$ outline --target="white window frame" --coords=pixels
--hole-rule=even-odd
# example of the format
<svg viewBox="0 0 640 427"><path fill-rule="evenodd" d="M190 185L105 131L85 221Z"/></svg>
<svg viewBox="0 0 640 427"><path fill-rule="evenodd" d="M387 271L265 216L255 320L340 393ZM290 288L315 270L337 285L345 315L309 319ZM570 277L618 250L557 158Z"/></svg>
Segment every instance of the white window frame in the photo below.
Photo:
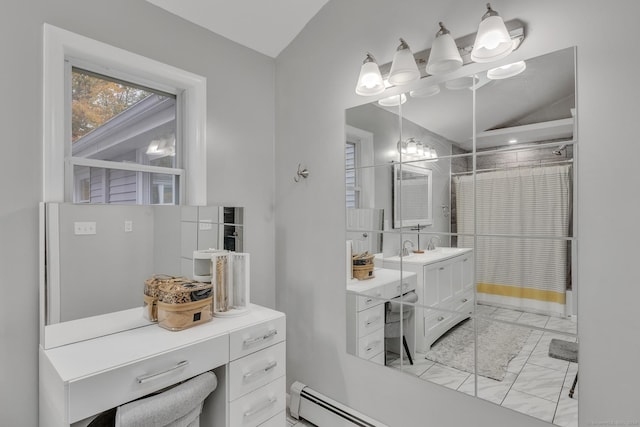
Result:
<svg viewBox="0 0 640 427"><path fill-rule="evenodd" d="M359 208L375 208L375 175L373 141L373 133L348 125L346 125L346 140L355 144L356 158L356 191L359 195Z"/></svg>
<svg viewBox="0 0 640 427"><path fill-rule="evenodd" d="M182 169L177 173L181 178L180 204L206 206L206 78L166 64L74 33L45 23L44 27L43 96L43 202L73 201L69 198L71 191L65 191L65 170L70 172L75 164L102 168L176 174L175 169L88 159L71 159L71 140L67 136L67 92L65 60L71 58L110 70L108 75L177 95L180 115L178 132L182 135Z"/></svg>

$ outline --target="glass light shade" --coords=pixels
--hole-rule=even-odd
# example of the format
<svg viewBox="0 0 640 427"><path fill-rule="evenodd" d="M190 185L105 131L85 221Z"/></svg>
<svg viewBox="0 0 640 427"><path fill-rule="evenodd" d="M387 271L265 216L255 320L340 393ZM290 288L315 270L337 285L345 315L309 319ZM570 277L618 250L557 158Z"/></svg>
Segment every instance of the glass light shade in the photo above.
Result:
<svg viewBox="0 0 640 427"><path fill-rule="evenodd" d="M404 142L401 140L399 140L397 144L397 149L398 153L405 154L407 154L406 142Z"/></svg>
<svg viewBox="0 0 640 427"><path fill-rule="evenodd" d="M417 144L413 138L410 138L407 142L407 154L413 155L417 153Z"/></svg>
<svg viewBox="0 0 640 427"><path fill-rule="evenodd" d="M420 78L420 74L413 54L407 44L401 39L401 44L395 54L393 60L389 76L389 82L393 85L404 85Z"/></svg>
<svg viewBox="0 0 640 427"><path fill-rule="evenodd" d="M448 73L457 70L463 65L463 61L453 38L450 33L437 36L433 42L432 46L426 67L426 72L431 75L439 75Z"/></svg>
<svg viewBox="0 0 640 427"><path fill-rule="evenodd" d="M398 106L405 103L407 100L406 95L403 93L399 95L394 95L386 98L380 99L378 102L379 105L384 106L392 107L393 106Z"/></svg>
<svg viewBox="0 0 640 427"><path fill-rule="evenodd" d="M509 64L499 67L491 69L487 71L487 78L494 80L504 79L512 77L517 75L523 72L526 68L526 61L519 61L514 63Z"/></svg>
<svg viewBox="0 0 640 427"><path fill-rule="evenodd" d="M433 147L429 147L429 158L433 159L437 159L438 157L437 152Z"/></svg>
<svg viewBox="0 0 640 427"><path fill-rule="evenodd" d="M436 95L436 94L440 93L440 86L438 85L430 85L432 86L428 86L410 91L410 96L416 98L425 98Z"/></svg>
<svg viewBox="0 0 640 427"><path fill-rule="evenodd" d="M471 54L471 58L474 62L483 63L495 61L504 58L512 52L515 46L511 38L501 17L497 15L489 16L482 20L479 27Z"/></svg>
<svg viewBox="0 0 640 427"><path fill-rule="evenodd" d="M425 155L424 146L421 142L417 142L416 147L416 152L417 156L422 157Z"/></svg>
<svg viewBox="0 0 640 427"><path fill-rule="evenodd" d="M359 95L368 96L381 94L385 89L385 87L378 65L375 61L367 61L362 65L355 92Z"/></svg>

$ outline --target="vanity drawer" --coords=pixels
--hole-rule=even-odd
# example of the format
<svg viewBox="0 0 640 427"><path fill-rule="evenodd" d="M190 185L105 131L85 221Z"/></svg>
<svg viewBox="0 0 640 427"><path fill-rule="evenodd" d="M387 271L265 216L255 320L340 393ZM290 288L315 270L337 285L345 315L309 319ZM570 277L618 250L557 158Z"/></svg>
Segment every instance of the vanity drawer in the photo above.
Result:
<svg viewBox="0 0 640 427"><path fill-rule="evenodd" d="M230 360L234 360L285 340L286 322L285 317L282 316L275 319L253 326L233 331L230 334L229 350Z"/></svg>
<svg viewBox="0 0 640 427"><path fill-rule="evenodd" d="M218 337L173 350L148 359L141 360L96 374L88 377L69 382L69 421L72 423L141 397L227 363L229 351L229 341L227 335Z"/></svg>
<svg viewBox="0 0 640 427"><path fill-rule="evenodd" d="M255 427L268 420L277 414L285 410L286 404L285 400L286 390L285 377L283 376L268 384L230 403L230 415L229 413L230 426L237 427Z"/></svg>
<svg viewBox="0 0 640 427"><path fill-rule="evenodd" d="M244 357L236 360L230 363L229 370L229 400L234 400L280 377L285 375L286 345L285 341Z"/></svg>
<svg viewBox="0 0 640 427"><path fill-rule="evenodd" d="M384 328L379 329L379 330L359 339L358 344L358 356L365 359L369 359L376 355L384 350Z"/></svg>
<svg viewBox="0 0 640 427"><path fill-rule="evenodd" d="M358 313L358 337L362 337L371 333L383 327L384 326L385 306L382 304L362 311Z"/></svg>
<svg viewBox="0 0 640 427"><path fill-rule="evenodd" d="M357 297L358 303L357 311L360 311L383 304L384 302L383 287L380 287L366 293L370 296L361 296Z"/></svg>
<svg viewBox="0 0 640 427"><path fill-rule="evenodd" d="M454 296L453 300L449 305L450 309L454 311L458 312L462 314L470 314L473 310L473 290L462 293L461 295Z"/></svg>
<svg viewBox="0 0 640 427"><path fill-rule="evenodd" d="M385 286L384 295L385 298L390 299L397 297L405 293L416 289L416 276L406 277L401 281L400 280L390 283Z"/></svg>

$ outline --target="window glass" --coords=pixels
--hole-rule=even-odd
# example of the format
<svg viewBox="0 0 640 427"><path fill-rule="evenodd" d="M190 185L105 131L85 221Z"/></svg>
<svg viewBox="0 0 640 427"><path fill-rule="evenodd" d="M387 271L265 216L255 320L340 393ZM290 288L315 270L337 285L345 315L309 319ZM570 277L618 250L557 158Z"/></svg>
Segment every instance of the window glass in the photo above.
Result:
<svg viewBox="0 0 640 427"><path fill-rule="evenodd" d="M177 107L176 96L78 68L71 67L71 155L74 166L73 195L75 203L126 203L149 204L177 204L178 176L129 167L122 171L116 163L112 168L90 162L94 160L167 168L177 168L177 154L176 127Z"/></svg>

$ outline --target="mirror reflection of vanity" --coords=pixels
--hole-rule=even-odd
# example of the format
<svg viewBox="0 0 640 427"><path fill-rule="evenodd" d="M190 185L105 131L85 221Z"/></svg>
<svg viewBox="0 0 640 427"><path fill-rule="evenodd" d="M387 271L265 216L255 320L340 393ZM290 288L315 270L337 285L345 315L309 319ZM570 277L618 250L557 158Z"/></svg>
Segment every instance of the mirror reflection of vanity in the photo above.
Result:
<svg viewBox="0 0 640 427"><path fill-rule="evenodd" d="M429 76L409 88L401 105L382 105L375 100L346 110L347 240L353 240L355 223L360 233L382 243L375 255L374 278L362 281L347 277L347 346L349 353L407 374L407 380L419 379L436 383L558 425L577 425L577 392L573 391L577 377L577 303L575 199L577 147L576 120L575 47L524 60L526 69L513 77L493 80L487 76L488 65L473 64L473 74L448 80ZM365 229L361 219L370 215L385 218ZM353 254L368 250L369 246L351 244ZM428 205L431 220L416 218ZM400 284L400 293L383 291L392 284ZM376 353L366 343L383 343ZM430 185L415 178L422 170Z"/></svg>

